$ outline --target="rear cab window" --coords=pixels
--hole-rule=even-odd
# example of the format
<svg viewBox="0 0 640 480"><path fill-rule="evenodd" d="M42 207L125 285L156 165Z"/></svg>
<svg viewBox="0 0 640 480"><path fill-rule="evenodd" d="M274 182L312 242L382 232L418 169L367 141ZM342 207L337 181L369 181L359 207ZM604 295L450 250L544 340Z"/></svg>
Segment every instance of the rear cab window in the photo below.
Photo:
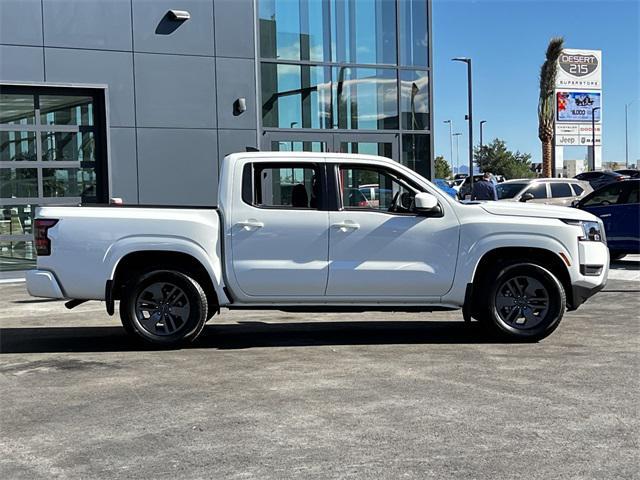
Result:
<svg viewBox="0 0 640 480"><path fill-rule="evenodd" d="M287 163L268 163L257 162L246 164L243 169L242 198L245 203L260 208L301 209L320 210L324 207L325 192L322 169L318 164L297 162Z"/></svg>

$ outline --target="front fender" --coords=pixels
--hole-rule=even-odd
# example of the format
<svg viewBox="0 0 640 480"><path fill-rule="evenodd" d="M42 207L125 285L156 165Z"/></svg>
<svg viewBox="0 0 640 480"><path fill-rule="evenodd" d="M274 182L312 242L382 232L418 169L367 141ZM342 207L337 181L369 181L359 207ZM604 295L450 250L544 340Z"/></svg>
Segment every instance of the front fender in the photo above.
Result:
<svg viewBox="0 0 640 480"><path fill-rule="evenodd" d="M442 299L442 303L449 303L462 306L464 303L467 284L472 282L481 259L491 251L502 248L532 248L546 250L562 259L560 253L571 259L575 257L575 253L566 245L557 238L543 233L535 234L528 232L508 232L506 233L496 233L487 235L474 242L466 242L463 235L461 243L454 287Z"/></svg>

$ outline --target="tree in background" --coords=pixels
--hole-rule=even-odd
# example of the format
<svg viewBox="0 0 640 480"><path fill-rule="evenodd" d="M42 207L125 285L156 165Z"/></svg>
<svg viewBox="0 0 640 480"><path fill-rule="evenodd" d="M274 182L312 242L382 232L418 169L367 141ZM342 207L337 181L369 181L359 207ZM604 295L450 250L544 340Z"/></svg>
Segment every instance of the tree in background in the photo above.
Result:
<svg viewBox="0 0 640 480"><path fill-rule="evenodd" d="M538 112L539 126L538 136L542 143L542 171L544 177L553 177L553 151L554 129L554 92L557 70L557 62L563 48L563 37L555 37L550 40L546 53L546 59L541 68L540 75L540 86Z"/></svg>
<svg viewBox="0 0 640 480"><path fill-rule="evenodd" d="M445 179L450 177L452 173L450 167L448 163L443 156L437 156L434 161L434 167L435 173L434 178L438 178Z"/></svg>
<svg viewBox="0 0 640 480"><path fill-rule="evenodd" d="M489 172L495 175L503 175L506 179L523 178L530 178L536 176L531 169L531 154L518 152L520 151L513 152L508 149L504 140L496 138L490 143L474 149L474 157L481 172Z"/></svg>

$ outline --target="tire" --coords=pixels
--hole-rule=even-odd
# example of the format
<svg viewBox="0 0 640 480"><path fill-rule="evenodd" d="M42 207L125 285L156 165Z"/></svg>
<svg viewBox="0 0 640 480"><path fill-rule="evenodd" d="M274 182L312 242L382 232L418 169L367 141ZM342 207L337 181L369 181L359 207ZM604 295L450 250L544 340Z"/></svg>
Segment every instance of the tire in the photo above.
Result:
<svg viewBox="0 0 640 480"><path fill-rule="evenodd" d="M621 259L625 257L627 254L623 252L610 251L610 260L612 261L616 261Z"/></svg>
<svg viewBox="0 0 640 480"><path fill-rule="evenodd" d="M208 316L208 304L206 295L202 288L195 280L184 274L173 270L154 270L138 274L124 288L120 306L120 316L126 331L151 344L168 347L195 340L202 331Z"/></svg>
<svg viewBox="0 0 640 480"><path fill-rule="evenodd" d="M489 274L486 291L488 295L479 297L489 304L480 310L482 323L509 340L538 341L550 335L560 324L566 308L566 294L560 281L548 270L538 264L518 262L499 267Z"/></svg>

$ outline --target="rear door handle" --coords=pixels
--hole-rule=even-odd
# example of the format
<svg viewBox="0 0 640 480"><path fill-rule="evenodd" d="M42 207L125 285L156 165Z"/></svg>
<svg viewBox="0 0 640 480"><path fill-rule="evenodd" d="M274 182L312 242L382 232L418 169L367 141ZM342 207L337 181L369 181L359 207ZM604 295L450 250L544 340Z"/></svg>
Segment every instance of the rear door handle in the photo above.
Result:
<svg viewBox="0 0 640 480"><path fill-rule="evenodd" d="M340 223L332 224L332 227L337 228L344 232L350 229L355 230L359 229L360 225L359 224L352 221L346 221Z"/></svg>
<svg viewBox="0 0 640 480"><path fill-rule="evenodd" d="M254 228L256 229L264 227L264 223L253 219L249 219L249 220L242 221L235 224L242 227L246 230L250 230Z"/></svg>

